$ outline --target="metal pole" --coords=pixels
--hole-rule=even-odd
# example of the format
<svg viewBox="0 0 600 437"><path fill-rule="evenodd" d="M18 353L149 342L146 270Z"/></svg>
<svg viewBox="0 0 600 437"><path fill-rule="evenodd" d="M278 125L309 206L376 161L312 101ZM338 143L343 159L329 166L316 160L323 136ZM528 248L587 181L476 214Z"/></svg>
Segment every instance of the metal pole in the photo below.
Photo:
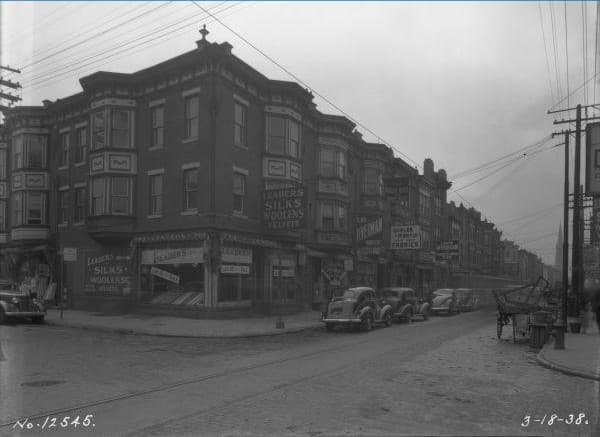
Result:
<svg viewBox="0 0 600 437"><path fill-rule="evenodd" d="M561 316L556 325L556 333L554 347L561 350L565 348L565 335L567 324L567 304L568 282L568 248L569 228L568 224L569 212L569 133L565 133L564 170L564 187L563 200L564 204L563 213L563 242L562 253L563 257L562 262L562 281L563 287L561 295Z"/></svg>
<svg viewBox="0 0 600 437"><path fill-rule="evenodd" d="M580 230L580 221L581 211L580 206L581 188L580 184L581 144L581 105L577 105L576 126L575 134L576 136L574 172L574 198L573 202L574 206L573 213L573 225L572 263L572 279L571 290L573 295L579 300L580 280L580 255L581 251ZM580 310L576 307L576 316Z"/></svg>

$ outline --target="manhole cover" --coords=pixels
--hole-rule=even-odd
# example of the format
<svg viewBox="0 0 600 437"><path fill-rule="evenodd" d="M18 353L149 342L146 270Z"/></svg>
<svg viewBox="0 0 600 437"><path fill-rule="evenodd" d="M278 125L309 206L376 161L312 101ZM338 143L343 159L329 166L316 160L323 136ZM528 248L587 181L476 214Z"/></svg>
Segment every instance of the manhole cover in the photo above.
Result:
<svg viewBox="0 0 600 437"><path fill-rule="evenodd" d="M34 381L22 383L21 386L38 387L43 387L61 384L65 383L65 381L57 380L42 380L38 381Z"/></svg>

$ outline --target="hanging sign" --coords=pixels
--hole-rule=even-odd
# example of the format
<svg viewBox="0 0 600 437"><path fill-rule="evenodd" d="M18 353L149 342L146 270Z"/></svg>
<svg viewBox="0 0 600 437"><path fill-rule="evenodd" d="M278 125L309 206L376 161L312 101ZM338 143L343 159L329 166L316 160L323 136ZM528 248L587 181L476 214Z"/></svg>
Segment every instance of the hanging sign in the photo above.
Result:
<svg viewBox="0 0 600 437"><path fill-rule="evenodd" d="M180 283L180 277L165 270L155 267L151 267L150 272L153 275L161 278L173 283L178 284Z"/></svg>

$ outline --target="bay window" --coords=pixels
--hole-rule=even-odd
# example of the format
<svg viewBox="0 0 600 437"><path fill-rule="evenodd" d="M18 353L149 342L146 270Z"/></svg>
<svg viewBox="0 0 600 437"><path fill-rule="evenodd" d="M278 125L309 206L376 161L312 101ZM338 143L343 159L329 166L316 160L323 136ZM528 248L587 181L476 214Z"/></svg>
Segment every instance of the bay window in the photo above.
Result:
<svg viewBox="0 0 600 437"><path fill-rule="evenodd" d="M363 194L372 195L383 195L383 177L381 173L378 169L372 168L365 168L363 174Z"/></svg>
<svg viewBox="0 0 600 437"><path fill-rule="evenodd" d="M114 215L132 215L132 181L130 177L126 176L105 176L92 179L90 196L91 200L90 214L94 216L109 214Z"/></svg>
<svg viewBox="0 0 600 437"><path fill-rule="evenodd" d="M45 210L46 206L46 193L39 191L23 191L13 194L13 226L28 225L42 225L46 224L46 214Z"/></svg>
<svg viewBox="0 0 600 437"><path fill-rule="evenodd" d="M0 149L0 180L5 180L7 177L7 150L5 149Z"/></svg>
<svg viewBox="0 0 600 437"><path fill-rule="evenodd" d="M333 148L322 148L320 151L320 175L326 177L338 177L342 179L346 179L346 152L342 150L338 150Z"/></svg>
<svg viewBox="0 0 600 437"><path fill-rule="evenodd" d="M320 214L319 221L320 229L324 231L346 231L347 223L347 206L341 202L333 201L322 201L320 204Z"/></svg>
<svg viewBox="0 0 600 437"><path fill-rule="evenodd" d="M106 147L123 148L132 148L132 133L133 129L132 124L133 116L132 111L124 109L111 108L96 111L92 116L92 149L94 150ZM106 140L110 138L110 143Z"/></svg>
<svg viewBox="0 0 600 437"><path fill-rule="evenodd" d="M300 127L297 121L279 116L269 115L267 119L267 151L270 153L289 156L293 158L299 158L300 154Z"/></svg>
<svg viewBox="0 0 600 437"><path fill-rule="evenodd" d="M13 144L12 155L13 170L25 168L40 169L46 168L46 137L44 136L31 134L23 134L16 137Z"/></svg>

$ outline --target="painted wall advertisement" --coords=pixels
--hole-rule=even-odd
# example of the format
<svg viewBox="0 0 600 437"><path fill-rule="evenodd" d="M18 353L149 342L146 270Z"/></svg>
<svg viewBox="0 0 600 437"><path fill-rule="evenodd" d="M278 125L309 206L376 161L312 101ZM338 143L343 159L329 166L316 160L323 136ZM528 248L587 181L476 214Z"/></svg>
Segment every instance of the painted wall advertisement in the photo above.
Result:
<svg viewBox="0 0 600 437"><path fill-rule="evenodd" d="M357 249L357 255L361 257L369 256L370 257L380 255L382 247L383 216L367 217L358 216L355 220L356 225L355 226L356 232L355 238L359 246Z"/></svg>
<svg viewBox="0 0 600 437"><path fill-rule="evenodd" d="M130 273L130 257L127 255L102 252L88 253L85 258L86 265L85 269L84 290L85 293L121 296L129 295L131 292L132 279Z"/></svg>
<svg viewBox="0 0 600 437"><path fill-rule="evenodd" d="M392 226L390 234L390 247L392 250L421 249L421 231L419 225L402 225L400 226Z"/></svg>
<svg viewBox="0 0 600 437"><path fill-rule="evenodd" d="M299 186L287 188L271 189L263 191L263 219L268 229L278 230L293 230L298 229L304 226L305 208L305 192L304 187Z"/></svg>

